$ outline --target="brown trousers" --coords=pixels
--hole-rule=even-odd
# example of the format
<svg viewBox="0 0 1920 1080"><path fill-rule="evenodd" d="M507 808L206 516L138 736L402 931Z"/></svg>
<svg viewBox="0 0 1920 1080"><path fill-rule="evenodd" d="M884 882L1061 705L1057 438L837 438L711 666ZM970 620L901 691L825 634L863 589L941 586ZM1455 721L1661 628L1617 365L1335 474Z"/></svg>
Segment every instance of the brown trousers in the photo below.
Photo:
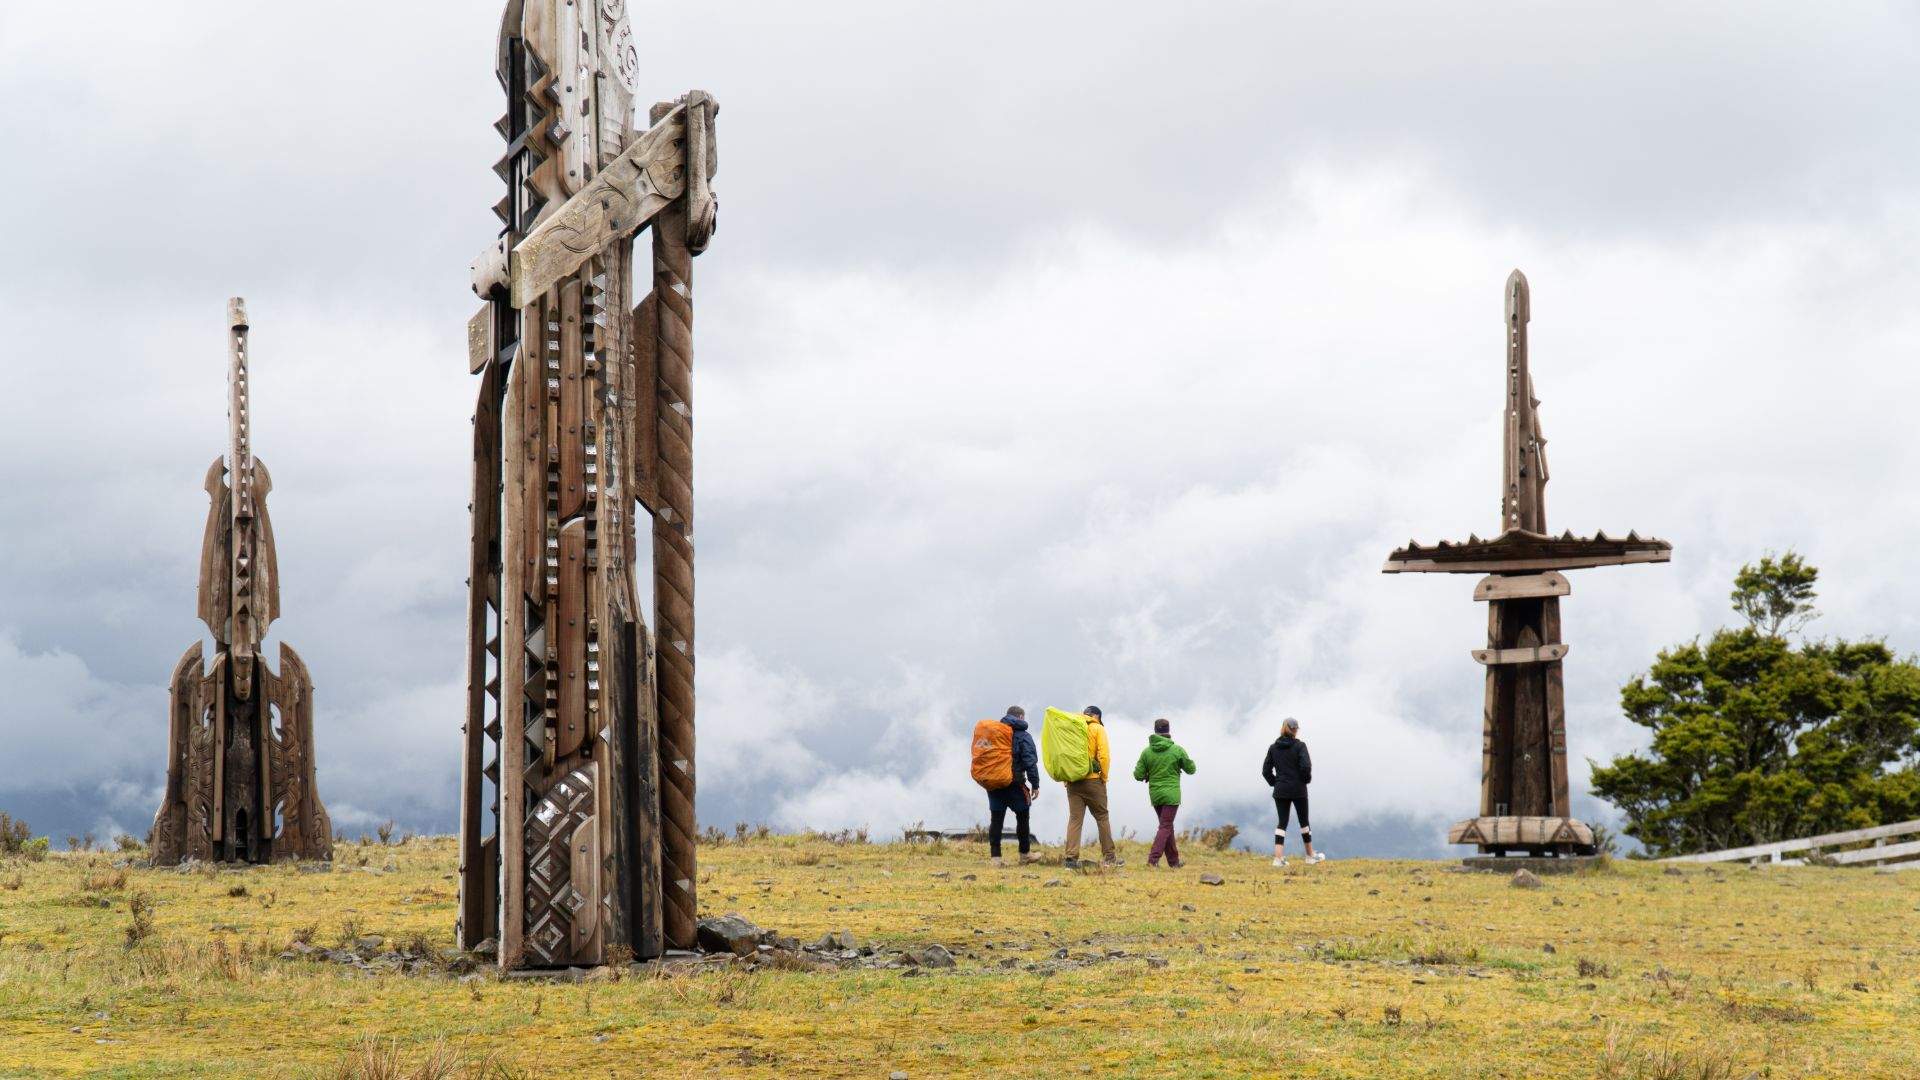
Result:
<svg viewBox="0 0 1920 1080"><path fill-rule="evenodd" d="M1068 817L1064 853L1065 859L1077 859L1079 855L1084 814L1090 811L1096 824L1103 858L1110 860L1115 857L1115 847L1108 814L1107 786L1104 779L1088 778L1065 785L1068 799Z"/></svg>

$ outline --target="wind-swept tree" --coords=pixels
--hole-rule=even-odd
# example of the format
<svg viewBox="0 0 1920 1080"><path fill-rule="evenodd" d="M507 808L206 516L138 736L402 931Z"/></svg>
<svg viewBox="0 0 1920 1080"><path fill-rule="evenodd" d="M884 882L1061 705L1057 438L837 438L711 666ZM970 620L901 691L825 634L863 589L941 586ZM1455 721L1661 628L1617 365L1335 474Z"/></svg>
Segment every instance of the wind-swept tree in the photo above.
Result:
<svg viewBox="0 0 1920 1080"><path fill-rule="evenodd" d="M1653 733L1649 749L1592 767L1593 791L1627 813L1626 831L1656 856L1761 843L1920 817L1920 665L1892 653L1883 640L1790 641L1813 617L1817 569L1789 552L1741 567L1730 599L1747 624L1662 651L1649 671L1623 686L1620 702L1628 718Z"/></svg>

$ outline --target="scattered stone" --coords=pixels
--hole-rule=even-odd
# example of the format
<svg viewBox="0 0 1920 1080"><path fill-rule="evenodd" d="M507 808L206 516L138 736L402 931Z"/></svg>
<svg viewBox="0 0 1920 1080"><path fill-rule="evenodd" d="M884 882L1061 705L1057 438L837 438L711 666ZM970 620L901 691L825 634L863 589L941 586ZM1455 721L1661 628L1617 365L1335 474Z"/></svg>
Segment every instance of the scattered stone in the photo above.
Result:
<svg viewBox="0 0 1920 1080"><path fill-rule="evenodd" d="M1209 872L1201 874L1198 880L1202 885L1219 886L1224 885L1224 878L1217 874Z"/></svg>
<svg viewBox="0 0 1920 1080"><path fill-rule="evenodd" d="M1526 869L1516 871L1510 882L1511 887L1525 889L1539 889L1543 884L1538 876Z"/></svg>
<svg viewBox="0 0 1920 1080"><path fill-rule="evenodd" d="M906 953L904 959L919 966L929 968L954 968L956 963L950 951L937 942Z"/></svg>
<svg viewBox="0 0 1920 1080"><path fill-rule="evenodd" d="M825 933L812 947L817 950L828 951L851 951L858 948L856 940L850 931L844 929Z"/></svg>
<svg viewBox="0 0 1920 1080"><path fill-rule="evenodd" d="M961 880L966 881L972 881L977 880L977 874L969 873L962 876Z"/></svg>
<svg viewBox="0 0 1920 1080"><path fill-rule="evenodd" d="M1663 876L1684 876L1684 872L1675 867L1668 867L1662 870Z"/></svg>
<svg viewBox="0 0 1920 1080"><path fill-rule="evenodd" d="M894 1070L890 1075L889 1080L908 1080L908 1073L900 1070Z"/></svg>
<svg viewBox="0 0 1920 1080"><path fill-rule="evenodd" d="M1554 945L1550 943L1547 943L1542 945L1542 951L1547 954L1555 954L1557 951Z"/></svg>
<svg viewBox="0 0 1920 1080"><path fill-rule="evenodd" d="M1168 966L1168 960L1164 957L1153 955L1147 955L1145 959L1149 967L1155 969L1164 968Z"/></svg>
<svg viewBox="0 0 1920 1080"><path fill-rule="evenodd" d="M757 926L739 915L731 913L723 916L703 918L697 922L696 937L700 950L711 953L730 953L742 957L751 955L756 951L761 931Z"/></svg>
<svg viewBox="0 0 1920 1080"><path fill-rule="evenodd" d="M370 951L379 949L385 943L385 939L378 935L369 935L356 938L354 944L357 949Z"/></svg>
<svg viewBox="0 0 1920 1080"><path fill-rule="evenodd" d="M950 871L943 870L932 872L929 876L935 879L945 879L951 876Z"/></svg>
<svg viewBox="0 0 1920 1080"><path fill-rule="evenodd" d="M1194 905L1183 903L1181 906L1181 910L1185 912L1196 912L1197 910Z"/></svg>
<svg viewBox="0 0 1920 1080"><path fill-rule="evenodd" d="M1043 883L1043 888L1064 887L1065 883L1062 879L1054 878Z"/></svg>

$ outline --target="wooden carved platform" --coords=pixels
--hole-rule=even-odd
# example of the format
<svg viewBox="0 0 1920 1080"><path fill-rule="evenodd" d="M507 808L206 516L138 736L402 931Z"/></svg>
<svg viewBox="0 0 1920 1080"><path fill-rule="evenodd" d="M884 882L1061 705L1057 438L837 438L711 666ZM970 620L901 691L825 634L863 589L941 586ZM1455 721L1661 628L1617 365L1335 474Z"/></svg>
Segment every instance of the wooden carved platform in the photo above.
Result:
<svg viewBox="0 0 1920 1080"><path fill-rule="evenodd" d="M1531 852L1559 851L1574 854L1590 854L1595 848L1594 835L1590 825L1569 817L1531 816L1480 816L1455 823L1448 831L1449 844L1478 844L1483 851L1525 850Z"/></svg>

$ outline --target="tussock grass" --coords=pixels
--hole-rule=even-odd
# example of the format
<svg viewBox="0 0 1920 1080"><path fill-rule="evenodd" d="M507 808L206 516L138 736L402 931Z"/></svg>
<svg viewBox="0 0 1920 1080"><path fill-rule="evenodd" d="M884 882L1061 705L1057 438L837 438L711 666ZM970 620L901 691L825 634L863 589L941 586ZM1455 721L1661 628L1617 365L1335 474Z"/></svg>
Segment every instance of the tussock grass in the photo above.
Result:
<svg viewBox="0 0 1920 1080"><path fill-rule="evenodd" d="M1750 1076L1920 1076L1920 1044L1900 1037L1920 1014L1919 902L1905 877L1809 867L1676 877L1631 861L1517 892L1501 876L1445 873L1439 863L1351 861L1275 870L1262 857L1194 846L1182 871L1147 870L1139 844L1122 845L1130 865L1113 873L1067 871L1057 865L990 867L980 843L874 843L851 835L781 836L752 828L724 831L701 846L701 904L809 940L844 928L864 944L948 946L959 962L953 971L747 969L606 971L581 984L537 984L499 978L357 970L293 948L383 938L384 946L431 958L452 949L457 851L444 837L366 846L396 869L361 868L353 846L329 873L286 867L123 870L97 852L8 862L0 892L0 1075L144 1075L470 1078L517 1075L530 1040L564 1054L565 1072L603 1076L662 1061L686 1076L1031 1076L1070 1062L1094 1075L1376 1077L1603 1076L1621 1080L1733 1080ZM287 1036L261 1038L268 1018Z"/></svg>

